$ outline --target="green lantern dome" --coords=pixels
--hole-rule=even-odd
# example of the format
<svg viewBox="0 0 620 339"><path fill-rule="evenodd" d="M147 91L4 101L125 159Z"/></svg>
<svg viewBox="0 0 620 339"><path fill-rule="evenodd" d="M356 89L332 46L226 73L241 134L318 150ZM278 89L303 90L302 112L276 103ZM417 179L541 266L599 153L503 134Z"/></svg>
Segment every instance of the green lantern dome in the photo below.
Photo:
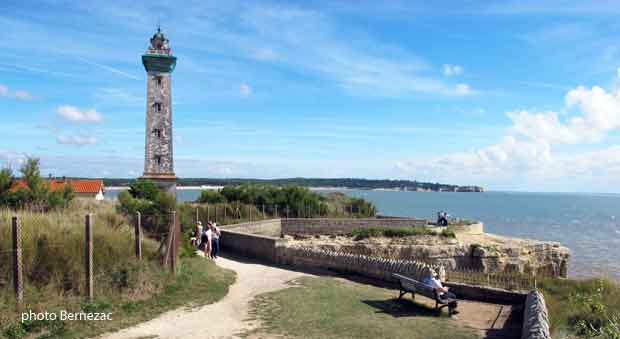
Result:
<svg viewBox="0 0 620 339"><path fill-rule="evenodd" d="M158 27L157 31L150 40L150 45L146 52L142 57L142 61L146 71L149 72L160 72L171 73L174 69L176 65L176 57L173 56L169 45L169 41L159 27Z"/></svg>

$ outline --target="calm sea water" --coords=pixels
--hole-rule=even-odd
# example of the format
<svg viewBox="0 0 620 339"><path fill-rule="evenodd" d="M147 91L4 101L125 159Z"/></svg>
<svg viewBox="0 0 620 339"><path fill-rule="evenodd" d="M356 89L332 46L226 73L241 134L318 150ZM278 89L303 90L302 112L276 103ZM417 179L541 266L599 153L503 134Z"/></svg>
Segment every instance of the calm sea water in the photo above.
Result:
<svg viewBox="0 0 620 339"><path fill-rule="evenodd" d="M571 250L571 260L569 264L569 277L590 277L604 275L620 280L620 194L529 193L509 192L457 193L341 190L349 195L366 198L371 201L378 207L380 214L398 216L407 216L434 219L438 210L444 210L456 217L480 220L485 223L485 232L509 236L542 240L558 241ZM199 194L199 190L178 190L178 199L182 201L194 200ZM114 197L118 191L108 191L106 196Z"/></svg>

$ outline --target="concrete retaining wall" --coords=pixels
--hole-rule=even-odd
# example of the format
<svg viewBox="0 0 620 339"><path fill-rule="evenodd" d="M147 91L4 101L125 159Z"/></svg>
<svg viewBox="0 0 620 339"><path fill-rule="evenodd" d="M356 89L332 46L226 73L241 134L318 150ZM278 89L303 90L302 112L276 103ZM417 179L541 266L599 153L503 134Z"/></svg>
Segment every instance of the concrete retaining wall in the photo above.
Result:
<svg viewBox="0 0 620 339"><path fill-rule="evenodd" d="M428 221L421 219L379 219L375 218L361 219L320 218L316 219L290 218L288 219L282 219L282 233L286 235L300 234L309 235L334 235L351 233L355 228L401 228L422 227L426 225Z"/></svg>
<svg viewBox="0 0 620 339"><path fill-rule="evenodd" d="M243 255L249 258L253 258L265 260L273 263L277 262L275 250L277 242L285 241L279 238L252 234L249 234L228 229L221 229L221 234L220 243L223 251L228 251Z"/></svg>
<svg viewBox="0 0 620 339"><path fill-rule="evenodd" d="M524 307L524 315L521 339L551 339L548 314L544 298L542 293L538 291L533 291L527 295Z"/></svg>
<svg viewBox="0 0 620 339"><path fill-rule="evenodd" d="M525 302L527 294L523 293L496 288L472 285L453 282L446 282L444 285L446 286L460 298L468 299L485 302L501 304L514 305L522 304Z"/></svg>

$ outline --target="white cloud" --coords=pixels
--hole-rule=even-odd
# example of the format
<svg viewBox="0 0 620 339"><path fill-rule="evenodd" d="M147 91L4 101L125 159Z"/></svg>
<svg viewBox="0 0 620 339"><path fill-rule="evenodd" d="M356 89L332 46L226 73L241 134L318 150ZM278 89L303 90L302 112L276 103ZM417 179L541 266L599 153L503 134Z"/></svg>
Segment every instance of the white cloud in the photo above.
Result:
<svg viewBox="0 0 620 339"><path fill-rule="evenodd" d="M93 122L97 123L103 121L103 113L97 112L94 108L84 111L80 111L77 107L69 105L64 105L57 108L57 112L59 116L69 121L76 122Z"/></svg>
<svg viewBox="0 0 620 339"><path fill-rule="evenodd" d="M90 145L95 144L97 143L97 139L95 137L91 136L69 136L61 135L57 137L57 141L59 144L78 145Z"/></svg>
<svg viewBox="0 0 620 339"><path fill-rule="evenodd" d="M425 173L436 173L440 176L456 178L460 181L476 179L485 182L495 182L500 185L506 185L522 179L525 186L533 181L558 178L571 178L577 175L587 177L593 180L614 180L620 171L620 146L610 146L606 148L579 153L566 151L558 146L568 144L600 143L612 130L620 129L620 94L607 92L598 86L588 89L580 86L568 92L565 98L565 106L562 114L552 111L542 112L516 111L505 113L513 121L507 135L498 143L474 151L437 156L429 159L396 162L396 167L403 173L421 175ZM577 114L571 111L577 108ZM580 178L575 178L575 182L579 182Z"/></svg>
<svg viewBox="0 0 620 339"><path fill-rule="evenodd" d="M33 96L28 92L24 90L16 90L12 92L10 90L8 86L0 84L0 97L7 97L16 99L21 100L29 100L33 99Z"/></svg>
<svg viewBox="0 0 620 339"><path fill-rule="evenodd" d="M470 85L464 83L460 83L455 86L454 94L457 95L471 95L476 93L476 91L472 89Z"/></svg>
<svg viewBox="0 0 620 339"><path fill-rule="evenodd" d="M241 85L239 91L242 96L248 96L252 95L253 91L251 87L247 84L246 85L245 83Z"/></svg>
<svg viewBox="0 0 620 339"><path fill-rule="evenodd" d="M454 76L462 74L463 70L462 66L456 65L444 64L443 67L443 74L446 76Z"/></svg>

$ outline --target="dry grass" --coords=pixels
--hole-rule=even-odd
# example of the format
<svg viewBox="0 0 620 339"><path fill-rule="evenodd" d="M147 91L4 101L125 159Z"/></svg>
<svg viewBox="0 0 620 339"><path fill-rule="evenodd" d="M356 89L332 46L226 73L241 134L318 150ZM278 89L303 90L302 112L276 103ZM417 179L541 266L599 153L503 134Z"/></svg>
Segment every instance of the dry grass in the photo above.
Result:
<svg viewBox="0 0 620 339"><path fill-rule="evenodd" d="M0 336L5 335L12 338L19 338L37 333L51 337L82 337L96 333L121 328L151 318L164 311L191 302L212 302L224 296L228 287L234 279L234 274L198 259L187 260L181 264L182 274L177 277L172 276L159 264L158 243L145 237L142 244L144 261L136 261L135 256L133 228L125 217L116 213L114 202L99 202L76 199L68 209L45 213L25 211L0 210ZM113 312L115 321L110 322L53 322L19 323L20 316L16 311L14 292L12 288L11 231L10 223L13 216L18 216L21 222L23 238L24 310L46 311L50 312L64 310L99 312ZM86 303L83 296L85 283L84 264L84 225L86 213L94 213L93 243L94 249L95 299L93 303ZM210 282L211 286L201 285L201 281Z"/></svg>

